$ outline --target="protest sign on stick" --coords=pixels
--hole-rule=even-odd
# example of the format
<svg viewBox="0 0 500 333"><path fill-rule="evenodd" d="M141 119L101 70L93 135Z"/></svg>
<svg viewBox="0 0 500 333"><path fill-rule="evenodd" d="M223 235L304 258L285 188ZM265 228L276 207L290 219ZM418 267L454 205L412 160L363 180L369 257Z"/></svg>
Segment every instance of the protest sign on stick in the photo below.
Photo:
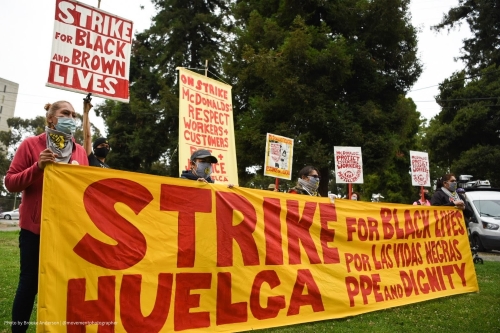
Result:
<svg viewBox="0 0 500 333"><path fill-rule="evenodd" d="M56 0L55 18L48 80L46 86L82 93L91 93L95 96L125 102L129 102L129 80L130 58L133 30L133 22L128 20L76 1Z"/></svg>
<svg viewBox="0 0 500 333"><path fill-rule="evenodd" d="M289 180L291 179L293 156L293 149L294 141L293 139L273 134L267 133L266 141L265 162L264 175Z"/></svg>

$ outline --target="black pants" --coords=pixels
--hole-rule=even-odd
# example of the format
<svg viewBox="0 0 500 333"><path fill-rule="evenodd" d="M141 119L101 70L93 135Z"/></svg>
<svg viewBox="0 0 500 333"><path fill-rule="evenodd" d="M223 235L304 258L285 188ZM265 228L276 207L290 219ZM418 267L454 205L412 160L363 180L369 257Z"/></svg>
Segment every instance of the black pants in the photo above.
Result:
<svg viewBox="0 0 500 333"><path fill-rule="evenodd" d="M22 332L26 332L29 326L30 317L33 309L35 299L38 289L39 252L40 236L22 228L19 235L20 261L20 276L12 310L12 333Z"/></svg>

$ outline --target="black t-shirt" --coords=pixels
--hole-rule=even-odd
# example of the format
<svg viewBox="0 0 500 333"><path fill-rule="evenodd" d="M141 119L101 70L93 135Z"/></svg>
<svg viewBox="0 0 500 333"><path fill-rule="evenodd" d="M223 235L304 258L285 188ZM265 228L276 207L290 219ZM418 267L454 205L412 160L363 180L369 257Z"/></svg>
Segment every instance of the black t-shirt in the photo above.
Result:
<svg viewBox="0 0 500 333"><path fill-rule="evenodd" d="M106 168L110 168L106 163L102 162L92 153L88 156L89 167L90 166Z"/></svg>

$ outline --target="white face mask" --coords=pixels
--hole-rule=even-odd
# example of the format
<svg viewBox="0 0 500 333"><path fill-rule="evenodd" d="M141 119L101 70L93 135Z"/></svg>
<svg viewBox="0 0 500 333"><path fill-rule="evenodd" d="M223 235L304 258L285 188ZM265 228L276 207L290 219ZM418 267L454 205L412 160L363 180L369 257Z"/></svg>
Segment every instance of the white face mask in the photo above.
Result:
<svg viewBox="0 0 500 333"><path fill-rule="evenodd" d="M356 200L357 202L357 196L355 195L354 194L351 198L351 200Z"/></svg>

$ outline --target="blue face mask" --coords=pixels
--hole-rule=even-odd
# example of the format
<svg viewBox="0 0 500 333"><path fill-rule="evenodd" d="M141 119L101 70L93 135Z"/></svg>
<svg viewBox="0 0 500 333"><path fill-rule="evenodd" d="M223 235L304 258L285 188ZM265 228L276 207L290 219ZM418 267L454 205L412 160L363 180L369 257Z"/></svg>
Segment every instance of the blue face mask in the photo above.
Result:
<svg viewBox="0 0 500 333"><path fill-rule="evenodd" d="M451 192L455 192L457 188L457 184L456 182L453 182L449 183L449 191Z"/></svg>
<svg viewBox="0 0 500 333"><path fill-rule="evenodd" d="M203 162L197 162L196 164L197 168L196 169L196 175L203 178L206 178L210 176L212 172L212 167L211 163Z"/></svg>
<svg viewBox="0 0 500 333"><path fill-rule="evenodd" d="M74 133L76 129L76 124L74 119L73 118L61 117L57 117L58 120L56 126L55 124L55 129L60 132L63 132L69 134L74 134Z"/></svg>
<svg viewBox="0 0 500 333"><path fill-rule="evenodd" d="M320 179L319 178L311 177L313 176L308 176L309 180L309 182L314 189L317 189L319 187L319 183Z"/></svg>

